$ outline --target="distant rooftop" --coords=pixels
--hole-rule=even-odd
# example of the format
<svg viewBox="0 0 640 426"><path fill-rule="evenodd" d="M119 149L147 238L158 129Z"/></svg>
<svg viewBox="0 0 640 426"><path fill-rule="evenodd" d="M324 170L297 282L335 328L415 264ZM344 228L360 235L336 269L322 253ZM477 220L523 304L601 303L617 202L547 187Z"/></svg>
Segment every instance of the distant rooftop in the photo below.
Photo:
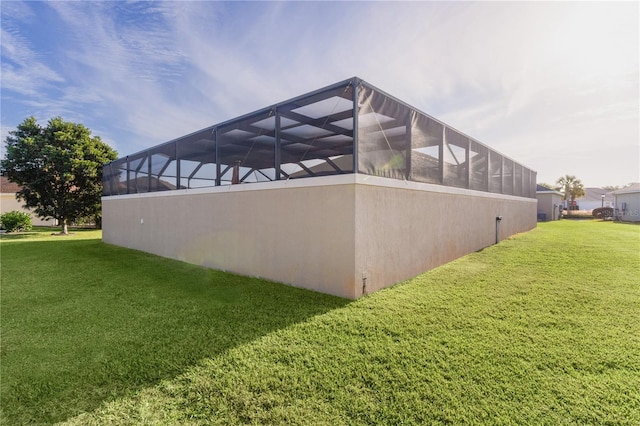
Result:
<svg viewBox="0 0 640 426"><path fill-rule="evenodd" d="M557 192L556 190L537 184L536 191L539 192Z"/></svg>
<svg viewBox="0 0 640 426"><path fill-rule="evenodd" d="M586 191L584 196L577 199L579 201L596 201L601 202L603 193L605 196L605 200L613 200L612 195L612 191L601 188L595 187L588 187L583 189Z"/></svg>
<svg viewBox="0 0 640 426"><path fill-rule="evenodd" d="M21 189L20 185L16 184L17 183L10 182L6 176L0 176L0 192L3 193L14 193L14 194L21 190Z"/></svg>
<svg viewBox="0 0 640 426"><path fill-rule="evenodd" d="M640 192L640 182L635 182L637 183L633 183L627 187L619 189L613 192L614 195L617 194Z"/></svg>

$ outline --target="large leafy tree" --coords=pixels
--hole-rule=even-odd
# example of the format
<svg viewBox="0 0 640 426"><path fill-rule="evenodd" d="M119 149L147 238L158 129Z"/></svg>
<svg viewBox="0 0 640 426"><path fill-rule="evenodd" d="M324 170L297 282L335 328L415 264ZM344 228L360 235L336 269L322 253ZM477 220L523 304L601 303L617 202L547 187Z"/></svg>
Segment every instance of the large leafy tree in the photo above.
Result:
<svg viewBox="0 0 640 426"><path fill-rule="evenodd" d="M558 185L556 189L563 194L563 200L569 200L572 205L575 200L581 196L585 195L584 186L581 181L572 175L565 175L557 180L556 184Z"/></svg>
<svg viewBox="0 0 640 426"><path fill-rule="evenodd" d="M60 116L49 120L46 127L40 126L34 117L28 117L5 139L5 157L0 163L1 171L11 181L20 185L22 189L17 193L17 197L24 202L25 207L31 208L40 217L46 219L53 218L58 220L62 227L62 233L68 234L68 224L83 218L94 217L100 214L102 186L102 165L117 158L117 153L97 136L92 136L89 129L80 124L64 121Z"/></svg>

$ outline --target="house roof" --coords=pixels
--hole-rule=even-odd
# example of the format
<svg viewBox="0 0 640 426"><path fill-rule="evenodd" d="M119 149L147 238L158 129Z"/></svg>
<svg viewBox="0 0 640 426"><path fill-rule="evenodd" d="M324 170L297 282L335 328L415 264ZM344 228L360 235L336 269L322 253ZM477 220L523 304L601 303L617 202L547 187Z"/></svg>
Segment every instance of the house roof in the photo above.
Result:
<svg viewBox="0 0 640 426"><path fill-rule="evenodd" d="M585 195L576 199L578 201L583 201L581 202L590 201L601 201L603 193L605 196L605 200L612 200L613 196L612 191L601 188L595 187L590 187L585 189L584 187Z"/></svg>
<svg viewBox="0 0 640 426"><path fill-rule="evenodd" d="M21 187L17 184L9 181L7 177L5 176L0 176L0 193L10 193L14 194L20 191Z"/></svg>
<svg viewBox="0 0 640 426"><path fill-rule="evenodd" d="M539 192L553 192L556 191L550 188L545 187L538 184L537 185L536 191Z"/></svg>
<svg viewBox="0 0 640 426"><path fill-rule="evenodd" d="M562 195L563 194L558 191L542 186L538 184L536 189L536 193L553 193L558 195Z"/></svg>
<svg viewBox="0 0 640 426"><path fill-rule="evenodd" d="M640 182L635 182L637 183L633 183L627 187L612 192L613 195L628 193L633 193L640 192Z"/></svg>

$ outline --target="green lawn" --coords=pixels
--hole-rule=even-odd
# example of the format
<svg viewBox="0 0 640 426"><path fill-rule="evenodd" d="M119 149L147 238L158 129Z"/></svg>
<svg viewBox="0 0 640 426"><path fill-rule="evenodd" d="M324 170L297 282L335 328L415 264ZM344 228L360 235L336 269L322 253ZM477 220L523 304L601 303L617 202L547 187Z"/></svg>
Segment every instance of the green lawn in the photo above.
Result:
<svg viewBox="0 0 640 426"><path fill-rule="evenodd" d="M1 322L2 326L1 379L2 424L50 423L67 420L72 424L400 424L640 424L640 226L607 222L567 220L549 223L393 287L354 302L258 280L208 270L101 243L97 232L79 232L71 237L50 237L38 232L26 238L3 235L0 244L2 267Z"/></svg>

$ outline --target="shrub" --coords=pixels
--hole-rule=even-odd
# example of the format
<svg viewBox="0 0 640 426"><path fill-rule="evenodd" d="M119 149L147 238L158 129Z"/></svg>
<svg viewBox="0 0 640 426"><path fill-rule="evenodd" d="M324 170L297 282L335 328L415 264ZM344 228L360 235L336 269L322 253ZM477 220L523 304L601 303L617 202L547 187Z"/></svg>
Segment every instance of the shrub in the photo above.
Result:
<svg viewBox="0 0 640 426"><path fill-rule="evenodd" d="M576 210L569 211L565 210L565 212L562 217L566 219L591 219L593 218L591 213L587 211L580 210L576 211Z"/></svg>
<svg viewBox="0 0 640 426"><path fill-rule="evenodd" d="M595 218L604 219L608 218L612 218L614 214L614 209L611 207L603 207L599 208L593 209L592 214Z"/></svg>
<svg viewBox="0 0 640 426"><path fill-rule="evenodd" d="M23 231L27 231L32 229L32 223L30 215L28 213L16 211L10 211L0 215L0 227L8 232Z"/></svg>
<svg viewBox="0 0 640 426"><path fill-rule="evenodd" d="M99 214L96 214L93 221L96 229L102 229L102 217L101 213L97 213Z"/></svg>

